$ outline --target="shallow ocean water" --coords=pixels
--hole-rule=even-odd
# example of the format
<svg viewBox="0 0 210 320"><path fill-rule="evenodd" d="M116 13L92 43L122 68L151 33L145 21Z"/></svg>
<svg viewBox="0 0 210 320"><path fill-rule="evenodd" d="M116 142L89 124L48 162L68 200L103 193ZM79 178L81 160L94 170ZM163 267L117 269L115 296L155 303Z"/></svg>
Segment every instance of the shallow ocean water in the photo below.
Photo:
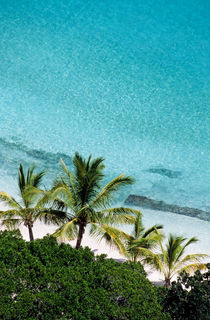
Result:
<svg viewBox="0 0 210 320"><path fill-rule="evenodd" d="M103 156L106 160L107 174L110 179L123 172L136 177L136 185L126 191L185 206L197 207L206 210L210 210L209 183L210 179L209 164L209 66L209 23L210 1L173 0L169 2L164 0L115 0L84 1L80 0L33 0L0 0L0 7L0 156L0 189L16 193L14 182L16 178L17 167L20 161L27 165L34 162L49 169L49 180L55 175L61 155L71 167L71 158L76 150L84 155ZM126 197L122 194L121 201Z"/></svg>

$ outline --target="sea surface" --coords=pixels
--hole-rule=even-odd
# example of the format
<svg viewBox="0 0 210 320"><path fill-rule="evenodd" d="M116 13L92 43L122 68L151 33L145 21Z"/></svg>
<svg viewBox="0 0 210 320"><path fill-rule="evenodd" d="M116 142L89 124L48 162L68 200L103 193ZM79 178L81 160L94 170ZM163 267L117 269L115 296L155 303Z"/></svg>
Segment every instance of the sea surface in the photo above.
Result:
<svg viewBox="0 0 210 320"><path fill-rule="evenodd" d="M0 0L0 189L15 194L17 170L20 161L26 166L35 162L40 169L48 168L48 185L59 170L59 158L62 157L71 169L72 157L77 150L83 155L101 156L105 158L107 179L111 179L123 172L136 177L136 184L119 196L122 202L130 192L174 204L210 210L209 132L210 72L210 1L198 0L91 0Z"/></svg>

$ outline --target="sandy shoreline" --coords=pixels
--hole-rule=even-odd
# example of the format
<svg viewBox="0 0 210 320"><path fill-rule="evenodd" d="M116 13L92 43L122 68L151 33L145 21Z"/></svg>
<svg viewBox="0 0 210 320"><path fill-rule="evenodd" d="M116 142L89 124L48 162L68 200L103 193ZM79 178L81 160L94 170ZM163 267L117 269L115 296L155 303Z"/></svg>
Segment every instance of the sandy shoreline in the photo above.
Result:
<svg viewBox="0 0 210 320"><path fill-rule="evenodd" d="M153 224L160 223L164 225L164 231L166 234L173 233L183 235L187 237L197 236L201 241L191 247L191 252L198 253L205 253L210 255L210 248L207 246L210 242L210 238L209 229L210 223L203 221L197 219L184 216L184 217L176 214L157 211L146 209L142 210L143 216L143 222L146 228L152 226ZM116 249L111 248L103 241L98 241L95 239L90 237L86 232L83 239L82 244L83 247L89 247L93 251L95 255L106 254L108 258L112 258L121 261L126 261L125 257L120 254ZM57 226L50 225L46 225L38 220L34 225L33 230L35 240L36 239L44 237L47 234L52 234L56 230ZM159 283L163 281L163 275L158 272L145 267L145 271L147 272L148 278L150 281ZM19 228L25 240L29 240L28 229L23 225ZM75 241L71 241L70 243L74 248L75 244ZM1 210L5 210L5 208L1 203L0 208ZM125 230L129 231L130 226L125 226Z"/></svg>
<svg viewBox="0 0 210 320"><path fill-rule="evenodd" d="M106 254L108 258L112 258L121 262L122 262L126 260L126 258L119 253L116 249L111 248L106 244L104 240L100 241L98 241L95 239L90 237L86 231L85 233L82 242L82 246L84 247L88 247L93 251L95 255ZM52 234L57 228L57 226L51 225L47 225L39 221L36 221L33 227L33 232L35 240L36 239L42 238L46 235L48 234ZM152 281L157 282L164 280L163 279L162 275L156 271L152 271L148 268L145 268L145 270L148 274L148 278ZM27 242L29 239L28 229L23 225L21 225L20 228L21 233L23 237ZM68 243L74 247L76 242L75 239L74 241L66 242ZM0 210L5 210L5 206L2 204L0 204ZM0 226L0 230L3 230L2 226L1 228Z"/></svg>

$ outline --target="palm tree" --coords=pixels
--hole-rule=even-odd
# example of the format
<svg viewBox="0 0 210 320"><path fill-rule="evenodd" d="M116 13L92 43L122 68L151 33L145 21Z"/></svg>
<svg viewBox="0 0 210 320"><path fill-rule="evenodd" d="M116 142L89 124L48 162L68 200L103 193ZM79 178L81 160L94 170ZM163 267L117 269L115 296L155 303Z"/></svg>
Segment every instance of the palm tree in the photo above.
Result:
<svg viewBox="0 0 210 320"><path fill-rule="evenodd" d="M162 229L164 227L161 225L155 225L146 230L145 229L142 223L142 218L141 220L142 215L140 211L136 216L135 218L133 231L131 235L129 234L124 234L124 238L126 239L126 249L128 254L128 258L134 262L137 262L138 259L141 258L141 262L144 263L144 258L151 254L151 250L154 250L157 246L159 242L160 241L158 240L163 238L163 233L159 233L157 234L156 230Z"/></svg>
<svg viewBox="0 0 210 320"><path fill-rule="evenodd" d="M77 239L76 246L77 250L81 245L82 239L87 226L89 226L90 235L95 237L104 239L113 245L123 250L124 247L120 239L123 232L115 227L118 225L128 223L132 224L135 218L132 216L140 211L123 207L115 208L109 208L114 195L122 186L133 184L134 180L130 177L122 174L107 184L101 190L101 183L104 176L103 171L105 167L103 163L104 159L99 157L93 160L91 156L86 160L76 152L73 160L74 172L70 172L62 160L60 160L62 173L61 177L55 181L53 188L48 192L46 192L40 201L54 207L67 213L68 217L68 222L58 229L55 235L61 239L67 238L69 240Z"/></svg>
<svg viewBox="0 0 210 320"><path fill-rule="evenodd" d="M179 273L184 270L187 272L192 272L198 269L202 270L206 268L205 264L201 262L204 258L209 256L205 254L190 254L184 255L186 249L189 245L198 241L198 238L193 237L188 240L181 236L175 236L170 233L168 240L164 248L161 238L159 241L160 253L152 253L146 257L145 261L157 270L164 274L165 282L165 286L169 287L171 283L171 279L175 274Z"/></svg>
<svg viewBox="0 0 210 320"><path fill-rule="evenodd" d="M35 165L28 168L27 175L25 176L22 164L20 163L18 171L18 186L20 194L20 198L21 199L17 200L11 196L4 192L0 192L0 202L4 203L10 210L0 211L0 217L2 220L2 225L10 229L16 228L23 223L28 229L30 242L34 239L32 228L36 220L42 220L46 223L50 223L59 224L65 217L63 213L57 210L53 210L49 208L45 208L39 204L35 196L31 197L27 197L26 190L32 188L38 190L42 182L45 173L46 172L42 171L36 174L34 171L35 169Z"/></svg>

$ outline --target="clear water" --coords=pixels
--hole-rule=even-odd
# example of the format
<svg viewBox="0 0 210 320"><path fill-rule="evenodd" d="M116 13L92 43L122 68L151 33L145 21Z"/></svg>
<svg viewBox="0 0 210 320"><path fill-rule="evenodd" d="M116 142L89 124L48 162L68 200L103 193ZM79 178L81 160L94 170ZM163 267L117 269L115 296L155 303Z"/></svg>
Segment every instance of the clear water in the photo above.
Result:
<svg viewBox="0 0 210 320"><path fill-rule="evenodd" d="M210 178L208 153L209 147L209 70L209 52L210 2L194 0L146 0L100 0L96 1L68 0L0 0L0 156L0 189L15 192L14 181L19 160L26 164L36 161L40 166L49 167L50 177L55 173L60 155L70 160L76 150L86 156L91 153L95 156L102 155L106 160L107 174L110 179L123 172L136 176L137 184L128 191L171 203L210 210L209 184Z"/></svg>

